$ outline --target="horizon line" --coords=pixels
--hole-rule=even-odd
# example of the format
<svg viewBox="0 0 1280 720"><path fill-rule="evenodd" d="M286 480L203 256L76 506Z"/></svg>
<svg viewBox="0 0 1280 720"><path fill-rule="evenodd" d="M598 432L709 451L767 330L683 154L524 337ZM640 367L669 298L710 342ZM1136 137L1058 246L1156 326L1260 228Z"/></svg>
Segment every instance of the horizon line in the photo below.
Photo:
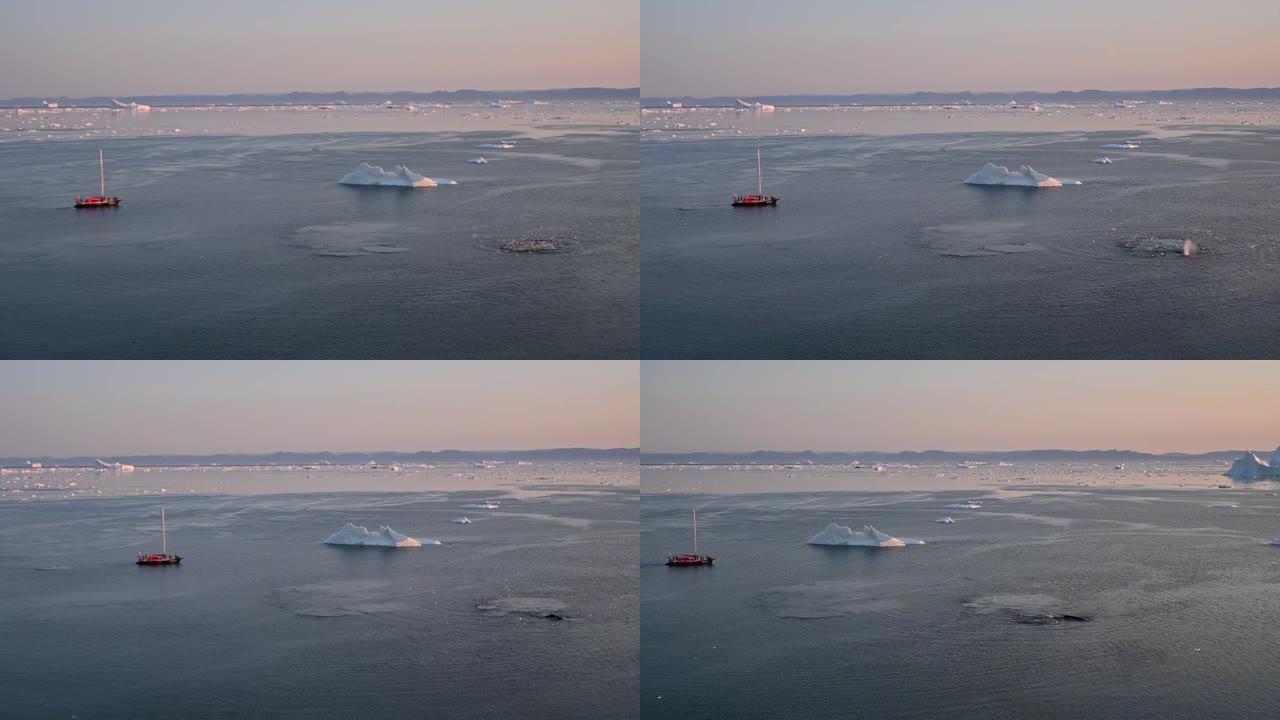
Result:
<svg viewBox="0 0 1280 720"><path fill-rule="evenodd" d="M1182 92L1203 90L1258 91L1280 91L1280 86L1265 86L1243 87L1224 85L1208 85L1204 86L1168 88L1119 88L1115 89L1095 88L1047 90L1022 89L1016 90L929 90L896 91L796 92L768 92L749 94L739 94L727 93L700 95L689 94L645 95L642 87L642 99L657 99L657 97L703 99L733 97L747 98L752 97L801 97L906 96L925 94L947 95L1036 94L1052 95L1057 94L1075 94L1093 92L1116 93L1143 93Z"/></svg>
<svg viewBox="0 0 1280 720"><path fill-rule="evenodd" d="M297 455L321 455L362 454L369 455L383 453L407 454L474 453L528 453L562 451L590 451L595 452L640 451L639 447L616 446L610 447L570 446L519 448L483 448L479 449L457 448L402 450L383 449L379 450L294 450L255 451L178 452L73 453L63 454L8 454L8 458L48 459L87 458L91 457L102 459L117 457L205 457L238 455L246 456Z"/></svg>
<svg viewBox="0 0 1280 720"><path fill-rule="evenodd" d="M334 95L349 94L425 94L470 92L491 93L540 93L579 90L640 91L640 86L618 86L585 85L539 88L498 88L494 89L468 88L421 90L383 90L379 89L359 90L314 90L296 89L284 91L195 92L155 92L127 93L92 95L36 95L8 96L0 101L45 98L72 100L105 97L125 98L130 97L164 97L187 96L224 97L247 95L330 94Z"/></svg>

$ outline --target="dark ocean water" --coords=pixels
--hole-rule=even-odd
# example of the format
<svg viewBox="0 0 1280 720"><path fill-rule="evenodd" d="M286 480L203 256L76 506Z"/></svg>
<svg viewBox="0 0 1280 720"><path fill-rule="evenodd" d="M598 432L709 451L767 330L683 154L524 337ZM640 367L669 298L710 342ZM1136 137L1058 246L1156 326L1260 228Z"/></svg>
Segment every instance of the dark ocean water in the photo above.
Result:
<svg viewBox="0 0 1280 720"><path fill-rule="evenodd" d="M642 711L644 718L936 718L997 720L1031 718L1272 718L1280 698L1274 672L1280 656L1273 630L1280 621L1280 549L1265 542L1280 533L1280 499L1263 491L1064 487L987 501L984 511L942 509L943 505L985 493L790 493L743 495L645 495L642 500ZM809 546L803 543L832 521L859 528L867 522L898 537L923 538L928 545L895 549ZM688 550L691 508L698 507L701 550L718 558L711 568L667 568L655 563L668 552ZM1047 620L1065 613L1092 619L1086 622ZM948 513L957 521L952 526L931 522ZM1211 507L1222 500L1240 504L1235 510Z"/></svg>
<svg viewBox="0 0 1280 720"><path fill-rule="evenodd" d="M638 205L635 194L638 149L634 131L587 126L549 137L523 138L515 150L487 150L474 146L519 133L360 133L227 137L142 138L0 145L0 354L12 358L488 358L635 357L638 346ZM339 186L336 181L364 161L389 169L398 163L428 177L458 180L459 186L412 190ZM96 150L106 150L109 193L122 197L122 206L109 210L74 210L72 197L97 191ZM518 255L498 251L504 240L533 236L559 239L561 250L553 255ZM485 166L465 162L482 154L491 161Z"/></svg>
<svg viewBox="0 0 1280 720"><path fill-rule="evenodd" d="M1142 133L996 133L780 138L645 143L641 151L644 236L642 259L643 356L651 358L1273 358L1280 343L1280 129L1225 128L1178 137L1146 138L1140 150L1106 150L1100 146ZM1048 190L968 187L961 182L988 161L1012 167L1028 164L1053 177L1081 179L1085 185ZM776 209L729 208L730 194L755 189L754 149L763 148L766 191L782 198ZM1199 248L1190 258L1181 256L1185 240ZM1106 154L1114 164L1091 163Z"/></svg>
<svg viewBox="0 0 1280 720"><path fill-rule="evenodd" d="M134 553L159 547L159 498L121 498L0 504L0 706L5 718L353 718L637 718L639 630L635 563L637 490L560 488L543 497L504 499L501 510L461 510L458 505L495 496L481 493L331 493L165 497L171 550L185 556L180 567L136 567ZM403 549L332 547L320 542L348 521L373 527L385 523L410 536L443 540L443 546ZM474 522L467 526L447 522L465 512ZM541 618L551 611L568 619Z"/></svg>

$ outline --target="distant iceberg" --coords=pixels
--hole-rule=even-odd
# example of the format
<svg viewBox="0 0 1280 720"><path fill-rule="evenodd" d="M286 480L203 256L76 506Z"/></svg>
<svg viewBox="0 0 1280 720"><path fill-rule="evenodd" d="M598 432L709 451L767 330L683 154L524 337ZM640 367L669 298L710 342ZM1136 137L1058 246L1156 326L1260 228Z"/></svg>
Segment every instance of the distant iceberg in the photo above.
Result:
<svg viewBox="0 0 1280 720"><path fill-rule="evenodd" d="M451 523L460 524L472 524L471 520L465 516L462 516L457 518L450 520Z"/></svg>
<svg viewBox="0 0 1280 720"><path fill-rule="evenodd" d="M440 545L440 541L430 540L420 541L397 532L385 525L381 526L377 531L371 531L365 527L347 523L344 527L327 538L323 543L334 545L390 547L420 547L424 544L435 545Z"/></svg>
<svg viewBox="0 0 1280 720"><path fill-rule="evenodd" d="M1028 165L1023 165L1019 171L1010 171L1006 166L999 166L988 162L984 167L964 180L964 184L992 186L1037 187L1060 187L1064 185L1081 185L1080 181L1067 179L1061 180L1053 178L1038 172Z"/></svg>
<svg viewBox="0 0 1280 720"><path fill-rule="evenodd" d="M1094 159L1090 162L1100 164L1112 164L1113 162L1109 157L1103 156L1104 157Z"/></svg>
<svg viewBox="0 0 1280 720"><path fill-rule="evenodd" d="M150 112L152 108L150 105L142 104L135 102L125 103L115 99L111 100L118 108L131 110L137 112Z"/></svg>
<svg viewBox="0 0 1280 720"><path fill-rule="evenodd" d="M943 506L948 509L968 509L973 510L982 509L982 504L970 501L960 503L954 503Z"/></svg>
<svg viewBox="0 0 1280 720"><path fill-rule="evenodd" d="M949 524L953 524L956 522L949 516L945 516L947 517L942 517L934 520L935 523Z"/></svg>
<svg viewBox="0 0 1280 720"><path fill-rule="evenodd" d="M1101 147L1111 149L1140 149L1141 147L1140 143L1129 141L1124 141L1126 142L1105 144Z"/></svg>
<svg viewBox="0 0 1280 720"><path fill-rule="evenodd" d="M340 179L338 184L362 186L423 187L436 187L440 185L456 185L457 181L428 178L413 172L403 165L397 165L393 171L386 171L381 167L362 163L358 168Z"/></svg>
<svg viewBox="0 0 1280 720"><path fill-rule="evenodd" d="M831 523L824 530L808 540L806 544L817 545L843 546L882 547L903 547L909 545L923 545L925 541L912 539L900 539L879 531L867 524L861 531L855 531L847 526Z"/></svg>
<svg viewBox="0 0 1280 720"><path fill-rule="evenodd" d="M507 141L495 143L485 143L476 145L477 148L496 149L514 149L516 146L515 142Z"/></svg>
<svg viewBox="0 0 1280 720"><path fill-rule="evenodd" d="M500 503L497 501L486 501L479 503L474 503L464 504L460 507L470 509L486 509L491 510L500 508Z"/></svg>
<svg viewBox="0 0 1280 720"><path fill-rule="evenodd" d="M483 157L478 157L467 160L468 163L473 164L486 164L489 162Z"/></svg>
<svg viewBox="0 0 1280 720"><path fill-rule="evenodd" d="M1272 463L1262 460L1254 452L1246 452L1245 455L1235 461L1232 466L1224 475L1233 479L1242 480L1255 480L1273 478L1280 479L1280 470ZM1272 457L1273 462L1280 454L1280 447Z"/></svg>

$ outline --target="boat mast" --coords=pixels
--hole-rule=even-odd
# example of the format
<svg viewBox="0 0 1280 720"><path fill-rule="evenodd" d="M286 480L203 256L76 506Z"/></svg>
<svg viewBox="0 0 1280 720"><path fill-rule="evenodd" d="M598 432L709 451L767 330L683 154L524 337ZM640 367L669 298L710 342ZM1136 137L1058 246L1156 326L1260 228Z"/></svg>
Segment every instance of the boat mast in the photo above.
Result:
<svg viewBox="0 0 1280 720"><path fill-rule="evenodd" d="M105 177L104 168L103 151L100 147L99 155L100 153L100 196L105 196Z"/></svg>
<svg viewBox="0 0 1280 720"><path fill-rule="evenodd" d="M167 531L165 523L165 511L162 506L162 554L167 556Z"/></svg>
<svg viewBox="0 0 1280 720"><path fill-rule="evenodd" d="M696 507L693 511L693 525L694 547L694 551L695 556L698 555L697 530Z"/></svg>
<svg viewBox="0 0 1280 720"><path fill-rule="evenodd" d="M762 186L762 174L761 151L759 147L757 150L758 178L758 195L763 195Z"/></svg>

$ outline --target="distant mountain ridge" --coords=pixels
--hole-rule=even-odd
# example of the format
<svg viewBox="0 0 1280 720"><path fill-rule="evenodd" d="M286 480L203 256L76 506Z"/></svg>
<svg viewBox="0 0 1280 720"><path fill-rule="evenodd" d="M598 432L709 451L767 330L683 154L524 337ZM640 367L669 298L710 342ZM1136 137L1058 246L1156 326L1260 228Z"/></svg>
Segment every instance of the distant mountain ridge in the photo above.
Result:
<svg viewBox="0 0 1280 720"><path fill-rule="evenodd" d="M1152 102L1164 101L1259 101L1280 101L1280 88L1217 88L1191 88L1160 91L1148 90L1104 90L1094 89L1050 92L1034 91L1010 92L939 92L929 91L895 94L814 94L698 97L642 97L643 107L666 107L666 101L682 102L687 106L737 106L737 98L782 106L842 105L961 104L967 102L980 105L1005 104L1015 100L1022 102L1053 103L1111 102L1127 100Z"/></svg>
<svg viewBox="0 0 1280 720"><path fill-rule="evenodd" d="M23 97L0 100L0 107L43 107L44 101L56 102L65 107L114 107L112 100L132 101L155 106L256 105L279 105L348 104L376 104L389 100L395 102L476 102L506 100L534 101L573 100L584 101L639 100L640 88L581 87L537 90L488 90L466 89L423 92L413 91L394 91L388 92L358 91L266 93L167 95L129 95L78 97Z"/></svg>
<svg viewBox="0 0 1280 720"><path fill-rule="evenodd" d="M278 452L266 454L152 455L73 456L69 457L16 457L0 458L0 467L26 467L28 461L42 464L46 467L98 467L98 460L134 465L138 467L236 465L272 466L329 464L340 465L366 464L373 461L379 462L410 463L501 461L571 461L638 462L640 455L639 448L554 448L550 449L478 451L471 450L352 452Z"/></svg>
<svg viewBox="0 0 1280 720"><path fill-rule="evenodd" d="M1077 451L1073 450L1045 449L1041 450L963 452L934 450L891 452L868 451L864 452L762 451L733 453L719 452L676 453L641 453L641 463L649 465L683 464L688 465L760 465L810 463L817 464L848 464L854 461L931 464L971 461L1006 462L1109 462L1174 461L1233 461L1246 451L1240 450L1218 451L1197 454L1183 453L1167 453L1157 454L1118 449Z"/></svg>

